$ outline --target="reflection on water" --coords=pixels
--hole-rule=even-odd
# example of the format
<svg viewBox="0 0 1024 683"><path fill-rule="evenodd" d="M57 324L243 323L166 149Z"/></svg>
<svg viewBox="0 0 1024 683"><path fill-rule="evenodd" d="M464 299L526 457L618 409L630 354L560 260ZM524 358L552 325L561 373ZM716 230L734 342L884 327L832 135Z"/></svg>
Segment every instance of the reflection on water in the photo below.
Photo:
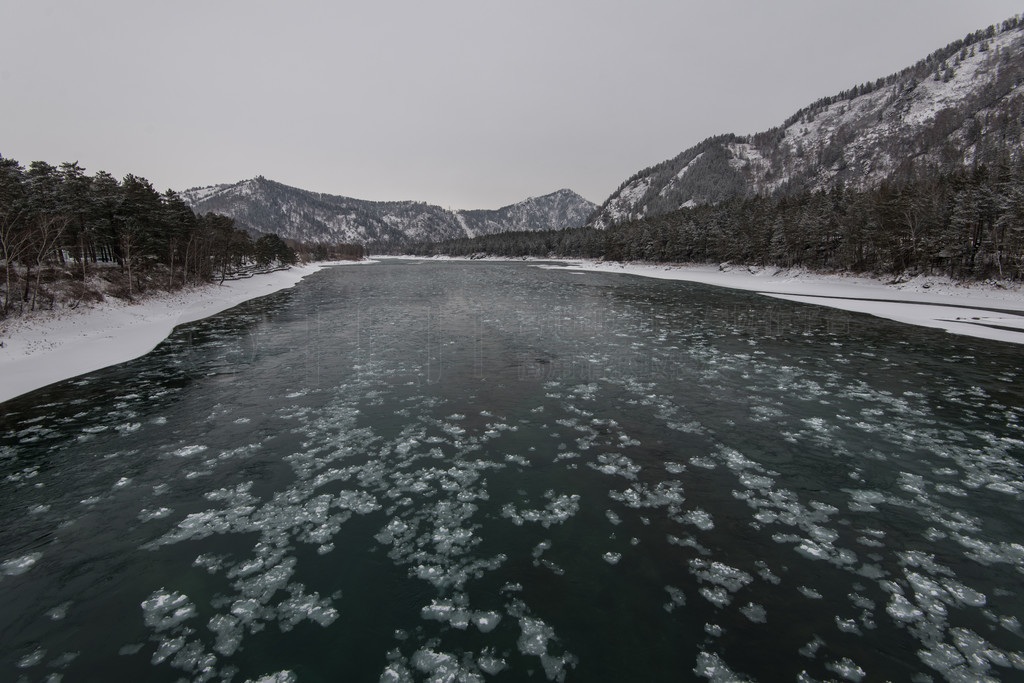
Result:
<svg viewBox="0 0 1024 683"><path fill-rule="evenodd" d="M688 284L542 270L522 264L401 264L323 271L297 287L183 328L147 357L4 403L0 462L5 494L0 502L0 666L5 680L466 680L1011 680L1024 668L1020 579L1024 566L1020 505L1024 443L1017 349L839 312Z"/></svg>

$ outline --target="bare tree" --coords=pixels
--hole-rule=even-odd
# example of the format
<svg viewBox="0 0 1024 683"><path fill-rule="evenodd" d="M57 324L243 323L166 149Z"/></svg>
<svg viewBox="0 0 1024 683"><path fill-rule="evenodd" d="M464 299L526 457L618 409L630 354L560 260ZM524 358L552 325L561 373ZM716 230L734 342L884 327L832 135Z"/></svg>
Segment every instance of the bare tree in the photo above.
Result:
<svg viewBox="0 0 1024 683"><path fill-rule="evenodd" d="M6 286L2 314L6 315L11 308L12 277L16 262L23 260L29 246L28 233L24 228L21 212L11 209L0 214L0 254L3 258L6 280Z"/></svg>
<svg viewBox="0 0 1024 683"><path fill-rule="evenodd" d="M41 215L34 220L29 234L30 250L36 269L35 285L32 295L30 310L35 310L37 298L41 288L41 280L44 264L53 258L62 242L64 233L71 220L67 215ZM26 290L24 299L28 300L28 284L31 276L26 271Z"/></svg>

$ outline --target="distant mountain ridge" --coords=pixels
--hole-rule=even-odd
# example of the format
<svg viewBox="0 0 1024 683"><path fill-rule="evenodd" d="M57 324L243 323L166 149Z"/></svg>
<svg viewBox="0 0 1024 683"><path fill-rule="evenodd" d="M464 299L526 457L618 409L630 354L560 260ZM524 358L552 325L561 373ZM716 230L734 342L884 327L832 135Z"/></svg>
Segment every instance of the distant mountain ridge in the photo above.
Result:
<svg viewBox="0 0 1024 683"><path fill-rule="evenodd" d="M355 243L373 245L379 248L402 245L414 241L433 241L490 234L512 230L542 230L581 226L598 206L569 190L565 189L493 210L450 210L423 202L407 201L369 201L308 191L269 180L261 176L240 182L186 190L180 196L199 214L213 212L233 217L238 227L260 234L275 233L283 238L306 242Z"/></svg>
<svg viewBox="0 0 1024 683"><path fill-rule="evenodd" d="M709 138L674 157L633 175L616 190L587 221L589 226L600 228L630 220L660 215L683 208L752 195L783 195L830 188L839 183L858 191L877 186L882 180L930 166L937 169L1020 158L1024 141L1024 20L1017 16L996 26L970 34L898 73L821 100L797 112L780 126L752 136L725 135Z"/></svg>

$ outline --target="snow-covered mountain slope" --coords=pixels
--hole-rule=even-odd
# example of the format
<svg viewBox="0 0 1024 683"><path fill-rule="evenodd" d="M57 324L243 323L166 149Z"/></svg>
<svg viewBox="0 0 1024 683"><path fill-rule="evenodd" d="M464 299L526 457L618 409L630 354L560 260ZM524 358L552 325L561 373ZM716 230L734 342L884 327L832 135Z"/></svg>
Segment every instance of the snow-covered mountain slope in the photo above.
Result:
<svg viewBox="0 0 1024 683"><path fill-rule="evenodd" d="M350 243L370 244L378 246L397 245L415 241L434 241L514 230L535 230L581 226L597 206L569 190L561 190L542 197L533 198L495 210L451 211L438 206L412 201L374 202L307 191L258 177L236 183L186 190L180 194L197 213L215 212L234 218L239 227L258 233L275 233L284 238L307 242Z"/></svg>
<svg viewBox="0 0 1024 683"><path fill-rule="evenodd" d="M582 226L597 206L569 189L563 189L541 197L532 197L518 203L495 210L472 210L455 212L463 220L468 235L473 236L515 230L520 231L552 228L557 229Z"/></svg>
<svg viewBox="0 0 1024 683"><path fill-rule="evenodd" d="M632 176L590 217L588 224L600 228L619 222L739 196L777 194L829 188L839 182L850 188L867 189L888 178L901 177L926 167L945 169L977 162L993 163L1022 156L1024 113L1024 21L1016 18L958 40L901 72L821 100L797 112L781 126L750 136L725 135L708 139L672 158Z"/></svg>

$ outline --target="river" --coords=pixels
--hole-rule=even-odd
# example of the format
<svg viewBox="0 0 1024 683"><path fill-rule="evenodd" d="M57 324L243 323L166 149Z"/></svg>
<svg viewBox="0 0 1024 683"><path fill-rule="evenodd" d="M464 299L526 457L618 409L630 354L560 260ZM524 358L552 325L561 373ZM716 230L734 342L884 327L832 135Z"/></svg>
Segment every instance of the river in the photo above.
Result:
<svg viewBox="0 0 1024 683"><path fill-rule="evenodd" d="M398 263L323 270L292 288L183 327L145 357L43 389L0 405L0 680L378 681L577 680L583 681L776 680L1019 680L1024 669L1024 515L1024 409L1019 346L959 337L849 313L699 285L513 263Z"/></svg>

